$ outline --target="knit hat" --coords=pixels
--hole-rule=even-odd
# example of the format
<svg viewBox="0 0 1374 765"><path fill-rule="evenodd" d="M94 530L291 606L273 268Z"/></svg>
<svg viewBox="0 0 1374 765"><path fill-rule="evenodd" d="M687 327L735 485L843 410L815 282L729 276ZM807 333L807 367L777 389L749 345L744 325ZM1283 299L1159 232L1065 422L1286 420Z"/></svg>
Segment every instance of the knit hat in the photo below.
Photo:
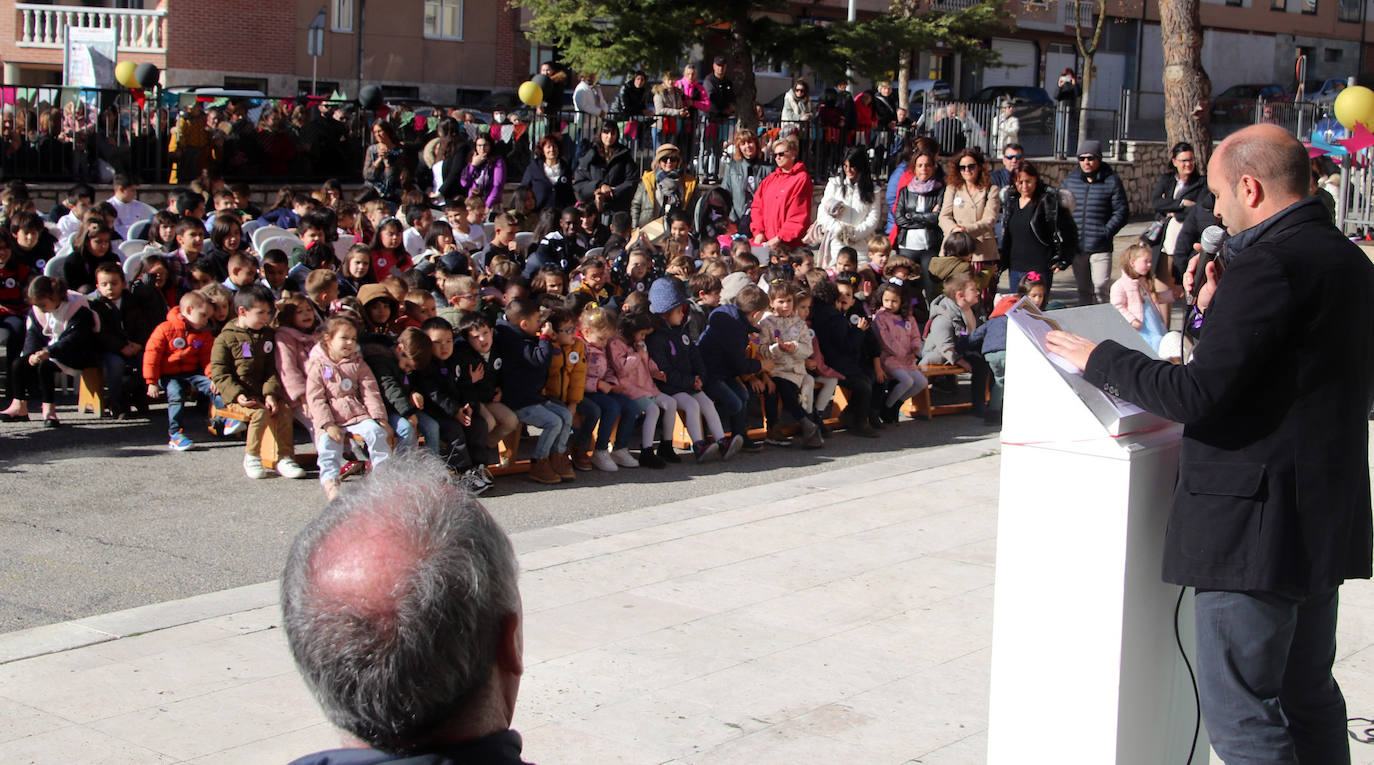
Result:
<svg viewBox="0 0 1374 765"><path fill-rule="evenodd" d="M1102 155L1101 144L1099 140L1085 140L1080 143L1076 156L1081 156L1090 155L1100 159Z"/></svg>
<svg viewBox="0 0 1374 765"><path fill-rule="evenodd" d="M364 285L359 288L357 297L360 303L365 307L370 303L376 300L383 299L388 301L395 307L397 302L383 284L372 284Z"/></svg>
<svg viewBox="0 0 1374 765"><path fill-rule="evenodd" d="M735 272L726 276L722 281L721 302L728 304L733 302L743 288L751 284L750 280L747 274L743 272Z"/></svg>
<svg viewBox="0 0 1374 765"><path fill-rule="evenodd" d="M671 154L680 156L681 152L676 145L669 143L663 143L656 149L654 157L654 163L656 164L661 160L663 156Z"/></svg>
<svg viewBox="0 0 1374 765"><path fill-rule="evenodd" d="M648 294L651 314L663 315L688 302L683 283L674 277L661 277L651 284Z"/></svg>

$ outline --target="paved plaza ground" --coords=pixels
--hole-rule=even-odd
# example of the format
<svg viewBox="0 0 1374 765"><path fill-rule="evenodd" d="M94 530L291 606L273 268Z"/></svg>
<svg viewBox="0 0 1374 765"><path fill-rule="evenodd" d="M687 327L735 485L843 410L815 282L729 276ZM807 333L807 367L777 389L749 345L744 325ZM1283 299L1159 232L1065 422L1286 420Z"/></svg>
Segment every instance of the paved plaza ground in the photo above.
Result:
<svg viewBox="0 0 1374 765"><path fill-rule="evenodd" d="M527 760L545 763L913 762L970 765L985 761L1000 445L990 438L881 456L864 464L517 533L526 617L526 671L513 725L525 736ZM338 739L296 676L281 629L274 581L186 599L0 635L0 759L9 762L151 763L156 762L266 763L337 745ZM1343 588L1337 672L1354 715L1374 717L1374 584L1361 581ZM1355 763L1374 764L1374 746L1354 744Z"/></svg>

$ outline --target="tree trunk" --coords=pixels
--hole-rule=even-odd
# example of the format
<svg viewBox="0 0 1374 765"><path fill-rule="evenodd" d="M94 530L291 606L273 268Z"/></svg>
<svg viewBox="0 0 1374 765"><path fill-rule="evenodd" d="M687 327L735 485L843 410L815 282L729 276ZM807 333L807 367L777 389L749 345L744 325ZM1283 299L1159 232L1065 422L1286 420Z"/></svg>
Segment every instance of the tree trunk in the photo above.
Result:
<svg viewBox="0 0 1374 765"><path fill-rule="evenodd" d="M1199 0L1160 0L1161 31L1163 47L1163 83L1167 140L1170 145L1182 141L1191 143L1197 156L1199 170L1204 170L1211 153L1210 111L1211 83L1201 63L1200 53L1203 41Z"/></svg>
<svg viewBox="0 0 1374 765"><path fill-rule="evenodd" d="M752 52L745 36L748 32L749 21L746 17L732 25L732 32L729 57L733 65L733 75L736 85L736 119L743 128L753 131L757 128L759 122L756 108L757 100L757 89Z"/></svg>
<svg viewBox="0 0 1374 765"><path fill-rule="evenodd" d="M1079 109L1079 118L1077 144L1070 148L1073 152L1088 139L1088 127L1091 89L1092 85L1095 51L1089 51L1084 56L1083 73L1080 84Z"/></svg>
<svg viewBox="0 0 1374 765"><path fill-rule="evenodd" d="M910 50L902 52L899 58L899 66L897 77L898 103L899 107L907 110L908 118L910 114L910 96L909 92L910 78L910 70L913 54Z"/></svg>

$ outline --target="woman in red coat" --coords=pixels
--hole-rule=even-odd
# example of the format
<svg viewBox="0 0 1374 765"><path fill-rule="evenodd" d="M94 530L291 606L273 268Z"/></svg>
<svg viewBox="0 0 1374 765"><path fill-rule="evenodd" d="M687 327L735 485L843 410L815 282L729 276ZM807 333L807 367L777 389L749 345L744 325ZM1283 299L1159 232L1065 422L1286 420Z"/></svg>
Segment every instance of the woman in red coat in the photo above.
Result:
<svg viewBox="0 0 1374 765"><path fill-rule="evenodd" d="M763 180L756 191L751 206L750 220L754 244L772 247L781 245L791 248L802 247L802 239L812 220L813 183L803 163L798 161L798 141L794 135L788 135L773 142L770 149L777 169Z"/></svg>

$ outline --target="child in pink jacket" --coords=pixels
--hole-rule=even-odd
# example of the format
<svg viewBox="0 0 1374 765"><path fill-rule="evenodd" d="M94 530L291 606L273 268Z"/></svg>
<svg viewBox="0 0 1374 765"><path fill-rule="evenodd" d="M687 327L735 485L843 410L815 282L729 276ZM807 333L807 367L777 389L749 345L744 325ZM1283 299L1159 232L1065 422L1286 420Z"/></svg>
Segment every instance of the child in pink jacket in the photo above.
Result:
<svg viewBox="0 0 1374 765"><path fill-rule="evenodd" d="M666 462L679 462L680 458L673 452L672 443L678 405L673 397L660 392L654 381L666 379L648 353L645 340L652 330L652 321L647 313L622 313L617 328L618 332L606 345L606 355L611 370L618 382L617 391L634 400L644 414L641 436L640 464L646 467L663 467ZM655 428L662 422L662 446L655 451Z"/></svg>
<svg viewBox="0 0 1374 765"><path fill-rule="evenodd" d="M277 325L275 335L277 346L275 357L278 376L286 392L295 419L305 426L313 442L316 434L306 403L306 366L310 351L315 344L316 315L305 296L291 295L278 302L276 319Z"/></svg>
<svg viewBox="0 0 1374 765"><path fill-rule="evenodd" d="M374 466L384 462L391 454L390 439L395 435L388 423L385 405L376 379L357 349L358 328L352 319L337 315L327 320L322 339L310 352L306 367L306 398L310 416L315 426L320 480L327 499L332 500L338 494L343 450L350 432L363 438Z"/></svg>
<svg viewBox="0 0 1374 765"><path fill-rule="evenodd" d="M922 346L920 328L910 314L910 303L903 299L901 288L887 281L878 287L870 299L870 307L875 309L872 324L878 335L881 344L879 384L884 383L886 377L893 382L880 415L884 422L897 423L902 402L924 390L929 383L919 369L919 358Z"/></svg>

